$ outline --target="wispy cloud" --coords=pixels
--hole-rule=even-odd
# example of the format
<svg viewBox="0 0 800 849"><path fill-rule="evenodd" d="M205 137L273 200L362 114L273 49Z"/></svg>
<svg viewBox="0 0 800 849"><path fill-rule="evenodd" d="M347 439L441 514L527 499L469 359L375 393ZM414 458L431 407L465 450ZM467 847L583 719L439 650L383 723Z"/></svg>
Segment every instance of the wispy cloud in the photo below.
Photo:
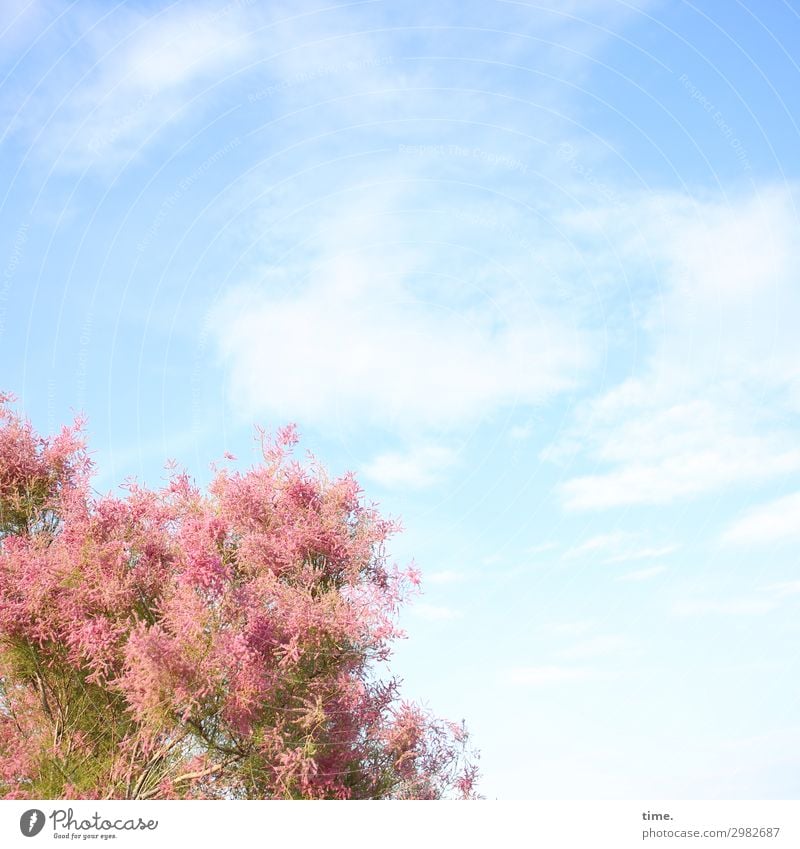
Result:
<svg viewBox="0 0 800 849"><path fill-rule="evenodd" d="M606 561L608 563L615 563L646 559L655 559L665 557L674 552L679 548L676 544L668 544L668 545L634 548L609 556Z"/></svg>
<svg viewBox="0 0 800 849"><path fill-rule="evenodd" d="M577 636L586 632L592 628L594 624L591 620L579 620L581 621L554 623L547 623L540 626L540 630L544 633L556 636Z"/></svg>
<svg viewBox="0 0 800 849"><path fill-rule="evenodd" d="M795 284L800 271L793 189L764 189L756 194L740 194L726 202L710 200L693 204L678 195L631 199L624 209L590 210L571 218L572 226L612 242L631 274L646 276L656 269L664 289L655 289L640 325L652 349L640 373L584 405L573 426L543 455L566 465L585 455L607 470L573 475L560 487L564 505L570 509L600 509L635 504L664 504L712 492L726 486L772 479L800 470L800 449L787 422L800 411L797 394L800 341L793 328L800 311L800 292ZM768 410L758 401L766 390L772 402Z"/></svg>
<svg viewBox="0 0 800 849"><path fill-rule="evenodd" d="M562 559L572 559L579 558L585 555L606 552L610 549L616 550L620 545L629 541L631 536L629 533L621 531L615 531L592 537L579 544L568 549L562 555Z"/></svg>
<svg viewBox="0 0 800 849"><path fill-rule="evenodd" d="M451 607L440 605L436 605L425 603L417 603L412 608L412 613L418 618L433 622L440 622L449 621L461 618L462 612Z"/></svg>
<svg viewBox="0 0 800 849"><path fill-rule="evenodd" d="M529 439L534 433L534 427L533 423L529 421L524 424L520 424L512 426L509 431L509 439L516 441L524 441Z"/></svg>
<svg viewBox="0 0 800 849"><path fill-rule="evenodd" d="M800 594L800 581L783 581L759 587L756 593L747 596L706 598L691 598L680 600L672 606L672 614L679 616L734 615L756 616L770 613L782 606L793 596Z"/></svg>
<svg viewBox="0 0 800 849"><path fill-rule="evenodd" d="M551 541L533 545L526 549L525 553L529 555L534 555L555 550L559 547L558 543Z"/></svg>
<svg viewBox="0 0 800 849"><path fill-rule="evenodd" d="M796 581L780 582L764 587L765 591L773 594L779 597L792 596L790 595L800 594L800 580Z"/></svg>
<svg viewBox="0 0 800 849"><path fill-rule="evenodd" d="M521 411L509 437L519 443L532 438L530 411L577 387L599 361L591 320L569 300L578 281L571 278L563 288L555 265L572 249L569 233L559 233L537 217L554 199L543 191L534 211L511 202L494 189L488 198L482 184L516 188L520 169L531 166L549 173L556 146L489 132L483 119L514 106L493 97L475 97L478 87L491 91L491 76L502 70L470 63L457 71L461 93L429 65L418 67L386 52L380 36L326 34L323 15L302 25L312 33L285 51L280 72L288 84L308 72L319 45L322 67L340 62L343 45L355 47L360 72L319 74L308 109L290 112L297 139L312 138L324 167L307 172L299 166L289 185L275 186L275 173L254 173L245 187L248 213L238 234L248 255L215 308L216 347L229 378L230 395L243 419L292 418L311 425L334 424L345 430L375 426L402 444L403 454L442 431L463 433L503 411ZM576 39L603 40L608 34L554 8L537 10L537 45L542 31L559 32L559 57L579 64L588 58L567 48ZM530 49L529 24L521 20L520 37L502 39L502 49L512 54ZM544 109L536 122L536 134L555 136L554 114ZM269 104L303 97L300 85L270 92ZM430 94L446 83L454 124L441 120L442 94ZM286 145L283 171L294 174L293 144ZM627 17L635 12L602 5L609 15ZM591 20L600 13L597 4L580 5ZM530 86L554 86L563 101L562 86L533 79ZM476 144L461 146L467 123ZM374 120L362 130L365 101ZM458 8L465 21L480 7ZM319 125L339 128L317 139ZM349 109L356 109L358 125L348 125ZM523 12L510 6L502 11L516 18ZM424 19L436 20L442 10L431 9ZM410 477L433 482L435 473Z"/></svg>
<svg viewBox="0 0 800 849"><path fill-rule="evenodd" d="M683 617L715 615L748 616L760 616L771 612L779 605L775 600L765 598L744 597L740 598L716 599L689 599L675 603L672 609L674 615Z"/></svg>
<svg viewBox="0 0 800 849"><path fill-rule="evenodd" d="M378 455L363 468L363 473L366 478L386 488L419 488L428 486L439 481L444 473L457 463L457 455L455 451L443 445L429 443L408 448L408 450L389 452Z"/></svg>
<svg viewBox="0 0 800 849"><path fill-rule="evenodd" d="M664 557L676 551L679 546L675 544L657 545L642 545L642 534L623 531L615 531L592 537L564 552L562 556L566 560L585 558L589 557L598 559L602 563L609 564L644 559L654 559Z"/></svg>
<svg viewBox="0 0 800 849"><path fill-rule="evenodd" d="M598 671L589 668L555 665L546 665L544 666L526 666L516 667L508 670L506 677L511 684L527 686L538 686L583 681L598 677Z"/></svg>
<svg viewBox="0 0 800 849"><path fill-rule="evenodd" d="M436 304L414 295L407 282L386 277L387 269L358 262L325 264L300 292L287 295L268 286L240 288L227 294L218 311L220 333L219 345L242 414L251 418L277 414L315 423L329 422L331 414L351 428L358 423L380 425L404 432L416 429L465 428L491 411L517 404L539 402L571 385L585 357L573 334L557 315L521 302L515 311L497 311L489 302L479 307L458 306L459 295Z"/></svg>
<svg viewBox="0 0 800 849"><path fill-rule="evenodd" d="M614 580L626 582L638 582L648 580L666 572L667 567L662 565L654 566L632 571L619 576Z"/></svg>
<svg viewBox="0 0 800 849"><path fill-rule="evenodd" d="M559 649L556 653L557 657L566 660L586 660L613 655L632 648L632 644L628 638L618 635L597 635L565 648Z"/></svg>
<svg viewBox="0 0 800 849"><path fill-rule="evenodd" d="M731 544L743 544L766 543L800 538L800 493L794 493L752 508L733 521L722 533L722 541Z"/></svg>
<svg viewBox="0 0 800 849"><path fill-rule="evenodd" d="M22 88L7 88L2 105L10 130L34 146L34 151L60 169L113 168L142 152L165 127L188 115L184 109L191 102L191 117L195 119L203 104L197 98L222 76L236 69L251 55L255 45L250 35L252 16L243 4L231 3L222 9L173 5L152 13L126 5L101 16L101 8L88 3L53 25L45 44L64 46L58 65L32 96Z"/></svg>
<svg viewBox="0 0 800 849"><path fill-rule="evenodd" d="M461 582L466 578L465 572L454 570L442 570L426 573L423 577L424 583L434 585L443 585Z"/></svg>

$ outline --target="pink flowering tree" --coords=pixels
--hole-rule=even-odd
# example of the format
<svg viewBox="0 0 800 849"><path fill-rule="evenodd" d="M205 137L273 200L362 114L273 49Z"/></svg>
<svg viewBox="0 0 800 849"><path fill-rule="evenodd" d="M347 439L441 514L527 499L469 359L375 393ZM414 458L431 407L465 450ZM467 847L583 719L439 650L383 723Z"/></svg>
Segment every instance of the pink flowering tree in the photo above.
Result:
<svg viewBox="0 0 800 849"><path fill-rule="evenodd" d="M124 497L95 497L89 484L92 468L79 423L45 439L10 408L10 396L0 395L0 796L7 798L310 798L437 798L474 795L476 772L463 725L441 721L400 698L396 680L379 680L374 667L389 657L398 608L419 581L416 571L390 566L383 546L397 527L366 504L352 475L333 480L314 461L304 466L290 459L296 436L292 427L263 442L263 463L245 472L217 471L208 491L199 490L185 473L173 469L166 487L154 491L129 482Z"/></svg>

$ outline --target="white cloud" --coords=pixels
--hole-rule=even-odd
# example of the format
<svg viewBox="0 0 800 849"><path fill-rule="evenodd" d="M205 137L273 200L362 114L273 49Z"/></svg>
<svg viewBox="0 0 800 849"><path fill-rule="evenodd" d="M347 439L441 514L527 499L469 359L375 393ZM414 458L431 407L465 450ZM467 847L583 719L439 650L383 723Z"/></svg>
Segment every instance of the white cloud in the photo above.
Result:
<svg viewBox="0 0 800 849"><path fill-rule="evenodd" d="M525 424L515 425L510 428L509 433L509 438L514 441L524 441L529 439L533 435L534 431L533 423L529 421Z"/></svg>
<svg viewBox="0 0 800 849"><path fill-rule="evenodd" d="M539 544L530 547L525 550L525 553L532 555L554 550L559 547L557 542L547 542Z"/></svg>
<svg viewBox="0 0 800 849"><path fill-rule="evenodd" d="M666 567L662 565L652 566L630 572L617 577L615 580L627 582L636 582L648 580L666 571Z"/></svg>
<svg viewBox="0 0 800 849"><path fill-rule="evenodd" d="M728 598L692 598L682 600L673 605L672 611L674 615L682 616L727 615L764 615L777 609L790 597L800 593L800 581L787 581L776 583L759 588L759 595Z"/></svg>
<svg viewBox="0 0 800 849"><path fill-rule="evenodd" d="M387 488L421 488L438 482L444 473L457 462L457 456L453 450L444 446L432 444L426 444L413 447L407 451L382 453L364 466L363 473L365 477Z"/></svg>
<svg viewBox="0 0 800 849"><path fill-rule="evenodd" d="M548 259L558 260L571 249L569 233L548 232L548 213L537 218L550 199L536 197L536 211L505 202L500 190L486 196L481 168L493 161L490 185L518 187L518 171L496 167L496 161L536 158L535 167L547 174L556 144L532 148L525 138L499 137L484 120L490 110L495 125L509 104L474 96L477 88L489 89L490 68L464 67L459 81L465 92L443 99L432 83L441 83L438 72L394 59L379 32L352 45L344 13L302 19L303 38L286 37L286 48L271 64L287 85L286 98L302 104L306 86L294 83L310 72L314 80L308 111L294 107L291 117L299 138L315 141L315 159L327 167L310 169L291 143L284 149L283 172L293 174L290 185L276 188L273 172L264 179L270 202L249 204L263 190L258 173L243 188L249 213L239 233L249 265L238 270L215 310L216 346L229 377L230 396L244 420L271 418L349 430L377 426L402 441L404 454L439 430L465 431L503 411L526 408L508 435L518 442L533 436L527 410L577 386L597 361L588 317L578 313L548 271ZM565 17L560 9L537 17L537 32L550 25L559 36L553 61L587 62L564 45L608 38L602 30ZM419 148L462 144L468 121L472 138L487 157L420 154ZM630 8L582 2L580 8L627 19ZM364 132L320 134L320 127L360 127L368 102L371 124ZM456 7L396 12L399 16L447 18ZM353 47L366 72L336 72ZM537 117L537 135L554 134L554 115L543 110ZM508 53L523 49L519 40L503 38L499 46ZM260 272L269 262L281 265L282 274ZM394 468L396 456L371 461ZM543 82L563 101L563 87ZM409 476L435 482L437 472ZM460 20L477 12L459 8ZM443 107L453 115L453 126L444 119ZM426 115L436 116L435 129L426 123ZM515 18L519 11L510 7L501 11ZM280 83L274 95L283 107Z"/></svg>
<svg viewBox="0 0 800 849"><path fill-rule="evenodd" d="M424 574L423 579L423 583L434 585L442 585L461 582L466 578L463 572L454 570L442 570Z"/></svg>
<svg viewBox="0 0 800 849"><path fill-rule="evenodd" d="M549 623L539 626L542 632L558 636L577 636L586 632L593 627L593 622L586 620L581 621L558 623Z"/></svg>
<svg viewBox="0 0 800 849"><path fill-rule="evenodd" d="M411 609L416 616L427 621L449 621L457 619L463 616L461 612L450 607L446 606L423 603L419 603L414 605Z"/></svg>
<svg viewBox="0 0 800 849"><path fill-rule="evenodd" d="M622 531L615 531L592 537L574 547L569 549L562 555L563 559L575 559L589 556L596 557L603 563L608 564L643 559L653 559L667 556L676 550L677 546L673 544L654 546L641 544L641 535Z"/></svg>
<svg viewBox="0 0 800 849"><path fill-rule="evenodd" d="M37 151L60 169L115 168L137 153L154 138L157 132L183 114L181 110L192 100L190 116L195 118L203 104L193 99L225 74L242 65L255 47L249 31L251 22L243 5L233 3L221 10L200 6L173 6L151 14L127 6L99 19L91 6L73 9L56 23L47 38L76 48L63 52L57 75L31 98L25 90L4 92L3 108L13 132L24 134L30 144L36 140Z"/></svg>
<svg viewBox="0 0 800 849"><path fill-rule="evenodd" d="M709 442L695 449L687 448L671 453L664 442L658 452L660 456L645 460L630 447L619 471L574 477L561 487L565 506L570 509L598 509L638 504L666 504L679 499L696 496L741 482L759 482L800 470L800 450L793 447L787 438L780 434L766 437L736 435L720 431L715 441L709 436ZM687 443L697 441L700 432L706 429L704 424L688 426L685 433ZM625 423L620 423L617 437L624 438ZM709 411L709 418L715 417L714 412Z"/></svg>
<svg viewBox="0 0 800 849"><path fill-rule="evenodd" d="M800 580L797 581L781 582L770 585L764 588L766 591L776 595L779 597L783 597L791 595L800 594Z"/></svg>
<svg viewBox="0 0 800 849"><path fill-rule="evenodd" d="M614 563L625 562L633 560L650 559L654 559L664 557L672 553L677 550L678 546L673 544L660 546L636 548L613 555L606 559L605 563Z"/></svg>
<svg viewBox="0 0 800 849"><path fill-rule="evenodd" d="M620 544L630 539L630 533L619 531L612 532L592 537L576 546L566 550L562 556L563 559L572 559L580 557L587 554L592 554L618 548Z"/></svg>
<svg viewBox="0 0 800 849"><path fill-rule="evenodd" d="M761 193L735 197L728 203L709 200L692 204L686 197L666 195L633 200L623 209L594 210L571 216L570 225L594 238L609 238L620 257L627 276L653 279L664 287L653 291L641 323L649 352L635 375L584 405L575 422L543 456L568 465L583 457L598 469L570 476L561 487L562 502L569 509L598 509L636 504L664 504L744 483L764 481L800 470L800 453L790 423L800 410L800 340L795 329L800 313L800 251L791 189L762 189Z"/></svg>
<svg viewBox="0 0 800 849"><path fill-rule="evenodd" d="M794 493L754 507L731 523L722 534L723 542L734 544L766 543L783 540L800 538L800 493Z"/></svg>
<svg viewBox="0 0 800 849"><path fill-rule="evenodd" d="M544 666L526 666L511 668L506 675L511 684L537 686L586 680L598 676L595 670L585 668L556 665L548 665Z"/></svg>
<svg viewBox="0 0 800 849"><path fill-rule="evenodd" d="M713 615L752 616L763 615L772 611L778 606L774 600L745 597L743 598L715 599L693 599L677 602L672 609L673 614L684 617Z"/></svg>
<svg viewBox="0 0 800 849"><path fill-rule="evenodd" d="M408 185L423 165L410 159L380 184L349 186L346 198L337 197L316 209L313 218L303 220L303 231L286 235L302 244L307 260L261 277L260 283L240 284L227 291L214 313L218 351L231 376L231 396L245 420L273 416L329 427L333 421L348 428L378 425L408 442L432 431L467 429L501 409L541 403L575 385L590 362L587 336L568 315L539 295L526 281L510 281L498 274L489 255L470 256L470 264L441 274L441 263L449 261L438 254L430 228L421 231L417 215L403 213L403 207L424 203ZM492 280L477 286L470 283L477 267L495 273Z"/></svg>
<svg viewBox="0 0 800 849"><path fill-rule="evenodd" d="M566 648L557 651L557 657L567 660L586 660L618 653L631 647L628 639L618 635L597 635Z"/></svg>
<svg viewBox="0 0 800 849"><path fill-rule="evenodd" d="M295 295L287 296L251 287L230 292L218 310L219 326L226 329L219 341L224 361L231 370L233 392L246 416L279 415L317 424L329 421L332 414L350 424L359 422L413 428L466 426L500 407L539 402L570 385L583 356L569 331L556 316L521 306L517 314L493 315L491 310L464 310L412 299L409 292L385 293L387 281L376 275L373 290L355 298L343 293L334 269L328 269L332 280L323 279Z"/></svg>

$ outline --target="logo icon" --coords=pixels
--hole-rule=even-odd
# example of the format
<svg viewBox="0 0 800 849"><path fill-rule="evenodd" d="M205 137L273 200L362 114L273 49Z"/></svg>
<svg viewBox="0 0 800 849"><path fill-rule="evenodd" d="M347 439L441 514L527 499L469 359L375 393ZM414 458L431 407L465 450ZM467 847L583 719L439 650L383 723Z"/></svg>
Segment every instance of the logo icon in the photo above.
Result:
<svg viewBox="0 0 800 849"><path fill-rule="evenodd" d="M24 812L20 819L20 829L23 835L31 837L38 835L44 827L45 821L45 815L41 810L35 809L31 809Z"/></svg>

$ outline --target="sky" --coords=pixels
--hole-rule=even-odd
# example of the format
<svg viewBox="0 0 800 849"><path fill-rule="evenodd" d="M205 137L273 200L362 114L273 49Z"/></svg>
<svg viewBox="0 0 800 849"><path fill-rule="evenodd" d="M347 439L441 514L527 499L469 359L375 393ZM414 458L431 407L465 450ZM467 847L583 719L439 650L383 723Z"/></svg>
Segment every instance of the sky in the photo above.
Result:
<svg viewBox="0 0 800 849"><path fill-rule="evenodd" d="M402 614L406 634L391 662L408 695L448 718L466 720L481 756L483 794L507 799L794 799L800 794L800 439L800 182L800 5L794 0L441 0L147 2L4 0L0 7L0 384L43 432L85 412L100 492L114 491L127 476L158 486L172 458L204 483L226 450L245 468L258 460L254 428L297 422L303 443L336 473L355 470L367 498L404 523L391 555L422 569L424 593Z"/></svg>

